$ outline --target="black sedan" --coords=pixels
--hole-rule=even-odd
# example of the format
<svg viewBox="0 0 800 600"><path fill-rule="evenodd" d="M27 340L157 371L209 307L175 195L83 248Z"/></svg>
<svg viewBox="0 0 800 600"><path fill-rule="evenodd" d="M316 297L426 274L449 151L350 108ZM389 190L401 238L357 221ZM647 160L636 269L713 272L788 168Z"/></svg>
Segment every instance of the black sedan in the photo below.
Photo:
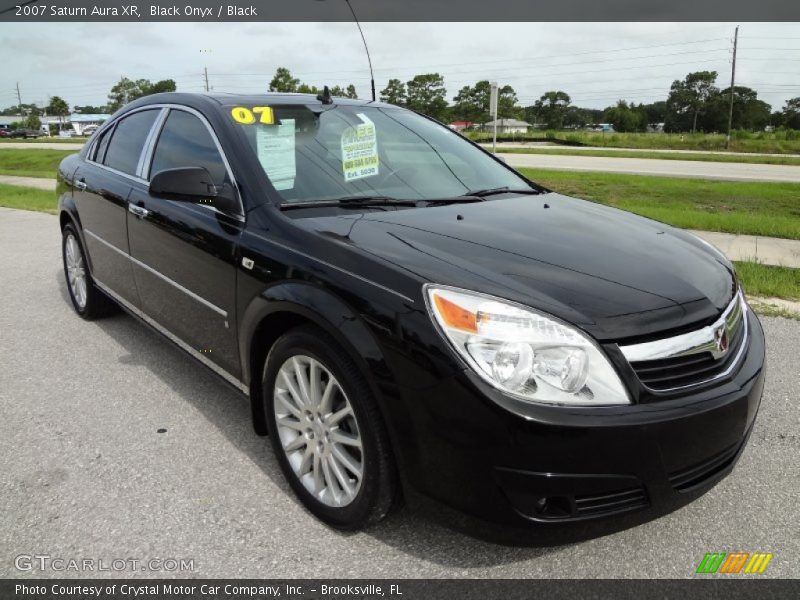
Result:
<svg viewBox="0 0 800 600"><path fill-rule="evenodd" d="M268 435L290 485L311 513L337 528L358 528L381 519L401 501L431 505L492 530L536 531L532 539L581 537L654 518L699 496L732 470L752 429L764 382L764 339L760 323L748 307L731 263L712 247L688 233L651 220L545 190L445 126L414 112L382 103L300 95L229 95L159 94L131 102L100 127L80 153L64 159L58 172L58 194L65 272L75 312L89 320L122 306L249 396L256 433Z"/></svg>

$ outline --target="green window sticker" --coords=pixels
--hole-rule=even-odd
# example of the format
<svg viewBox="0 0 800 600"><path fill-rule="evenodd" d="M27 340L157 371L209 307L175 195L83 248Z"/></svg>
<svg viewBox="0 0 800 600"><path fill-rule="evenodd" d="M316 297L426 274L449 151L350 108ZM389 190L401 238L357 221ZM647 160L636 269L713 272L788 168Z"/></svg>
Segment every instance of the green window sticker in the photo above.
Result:
<svg viewBox="0 0 800 600"><path fill-rule="evenodd" d="M364 123L345 129L341 136L342 165L344 180L348 182L378 175L379 171L379 159L375 123L362 113L357 114Z"/></svg>

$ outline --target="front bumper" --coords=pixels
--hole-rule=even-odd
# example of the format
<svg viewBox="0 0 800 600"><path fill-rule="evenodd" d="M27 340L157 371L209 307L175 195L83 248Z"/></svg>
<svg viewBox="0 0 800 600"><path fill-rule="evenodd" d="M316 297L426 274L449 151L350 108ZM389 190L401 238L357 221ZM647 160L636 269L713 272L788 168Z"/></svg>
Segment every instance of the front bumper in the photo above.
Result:
<svg viewBox="0 0 800 600"><path fill-rule="evenodd" d="M509 531L537 529L536 542L553 543L594 536L646 521L674 510L705 492L731 471L742 452L759 407L764 381L764 333L757 318L748 310L751 335L745 357L730 379L713 387L664 400L619 407L579 408L533 406L511 411L507 398L467 371L422 392L416 390L405 399L409 409L400 450L409 499L429 499L452 515L469 515L464 524L472 530L485 524L493 536L501 525Z"/></svg>

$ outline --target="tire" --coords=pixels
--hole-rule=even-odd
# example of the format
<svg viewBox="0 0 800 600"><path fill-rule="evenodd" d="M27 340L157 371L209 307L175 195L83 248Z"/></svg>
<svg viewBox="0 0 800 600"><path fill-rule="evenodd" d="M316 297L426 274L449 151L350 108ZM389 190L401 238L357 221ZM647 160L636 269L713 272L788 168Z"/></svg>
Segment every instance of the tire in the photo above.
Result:
<svg viewBox="0 0 800 600"><path fill-rule="evenodd" d="M286 333L273 345L267 357L262 378L264 407L271 443L284 475L295 493L308 510L331 527L347 530L360 529L386 518L395 503L398 489L396 472L384 426L366 381L354 362L339 344L323 331L313 326L301 326ZM304 411L294 392L302 396L302 385L297 375L298 364L308 393ZM317 393L313 394L312 373L318 373ZM349 486L349 495L342 483L341 475ZM320 490L319 480L326 486ZM326 403L325 392L330 388ZM320 400L315 406L314 397Z"/></svg>
<svg viewBox="0 0 800 600"><path fill-rule="evenodd" d="M105 316L116 311L117 305L95 286L88 268L88 263L80 239L72 225L68 224L64 228L62 234L62 259L67 287L72 305L76 313L84 319L91 320ZM82 277L83 283L78 283Z"/></svg>

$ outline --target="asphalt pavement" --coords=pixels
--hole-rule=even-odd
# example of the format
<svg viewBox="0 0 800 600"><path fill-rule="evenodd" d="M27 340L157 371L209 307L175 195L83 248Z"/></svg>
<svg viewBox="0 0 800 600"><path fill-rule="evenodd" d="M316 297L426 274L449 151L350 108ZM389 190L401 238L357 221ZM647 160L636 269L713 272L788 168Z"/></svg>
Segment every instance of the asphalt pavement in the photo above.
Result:
<svg viewBox="0 0 800 600"><path fill-rule="evenodd" d="M202 366L134 319L123 314L95 322L84 322L72 312L63 280L57 218L51 215L0 208L0 276L5 304L0 314L0 516L0 577L81 575L73 572L17 571L14 557L36 554L69 559L193 559L194 571L169 574L205 577L626 577L691 577L706 551L769 551L775 555L763 577L800 577L800 502L800 414L798 409L800 322L774 318L762 318L768 336L768 377L762 406L749 445L733 473L698 501L656 521L602 538L556 548L524 548L500 546L471 538L405 508L369 531L347 534L333 531L312 518L293 497L264 438L253 434L246 400ZM143 576L162 572L89 573L93 575Z"/></svg>

